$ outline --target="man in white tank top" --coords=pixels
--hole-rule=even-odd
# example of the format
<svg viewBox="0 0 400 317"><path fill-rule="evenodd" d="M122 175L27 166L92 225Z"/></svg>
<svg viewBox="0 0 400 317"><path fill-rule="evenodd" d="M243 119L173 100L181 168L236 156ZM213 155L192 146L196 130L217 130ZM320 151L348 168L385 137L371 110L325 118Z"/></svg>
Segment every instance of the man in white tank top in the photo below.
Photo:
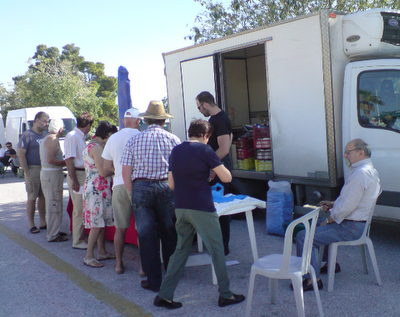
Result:
<svg viewBox="0 0 400 317"><path fill-rule="evenodd" d="M64 125L62 119L52 119L49 125L49 134L44 138L40 144L41 172L41 185L45 197L46 205L47 239L50 242L63 242L68 240L65 233L60 232L62 222L63 202L63 180L64 180L62 168L65 164L60 146L59 138L63 135Z"/></svg>

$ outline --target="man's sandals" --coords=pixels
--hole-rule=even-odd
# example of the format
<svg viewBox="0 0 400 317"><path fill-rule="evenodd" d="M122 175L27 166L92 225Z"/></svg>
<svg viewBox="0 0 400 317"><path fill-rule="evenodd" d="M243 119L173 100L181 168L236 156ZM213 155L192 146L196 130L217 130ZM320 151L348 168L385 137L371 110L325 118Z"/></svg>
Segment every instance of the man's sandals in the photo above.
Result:
<svg viewBox="0 0 400 317"><path fill-rule="evenodd" d="M101 263L94 258L93 258L89 260L88 261L85 257L83 263L87 266L95 268L99 268L105 266L103 265L105 264Z"/></svg>
<svg viewBox="0 0 400 317"><path fill-rule="evenodd" d="M41 233L40 232L40 230L35 226L34 226L28 230L33 234Z"/></svg>
<svg viewBox="0 0 400 317"><path fill-rule="evenodd" d="M48 241L51 242L63 242L68 241L68 238L67 237L60 234L57 237L52 240Z"/></svg>

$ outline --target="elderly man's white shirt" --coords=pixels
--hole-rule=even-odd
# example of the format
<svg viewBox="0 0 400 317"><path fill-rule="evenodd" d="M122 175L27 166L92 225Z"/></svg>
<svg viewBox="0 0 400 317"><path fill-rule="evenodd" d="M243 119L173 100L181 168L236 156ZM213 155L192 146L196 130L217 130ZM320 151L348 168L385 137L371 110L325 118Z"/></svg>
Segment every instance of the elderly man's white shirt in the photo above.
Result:
<svg viewBox="0 0 400 317"><path fill-rule="evenodd" d="M79 128L75 127L73 131L70 132L66 135L64 143L65 155L65 159L74 158L74 166L77 168L84 168L84 165L82 157L82 153L86 146L85 135Z"/></svg>
<svg viewBox="0 0 400 317"><path fill-rule="evenodd" d="M122 167L121 163L120 163L123 151L128 140L135 135L141 133L138 129L129 128L125 128L120 131L112 135L108 140L102 154L102 157L107 160L113 161L114 168L115 170L113 180L113 187L124 184L122 176Z"/></svg>
<svg viewBox="0 0 400 317"><path fill-rule="evenodd" d="M367 219L373 203L374 203L378 196L380 191L380 185L379 174L373 166L371 159L368 158L355 163L351 165L351 169L339 196L335 202L333 207L330 211L332 217L336 223L340 223L344 220L365 221Z"/></svg>

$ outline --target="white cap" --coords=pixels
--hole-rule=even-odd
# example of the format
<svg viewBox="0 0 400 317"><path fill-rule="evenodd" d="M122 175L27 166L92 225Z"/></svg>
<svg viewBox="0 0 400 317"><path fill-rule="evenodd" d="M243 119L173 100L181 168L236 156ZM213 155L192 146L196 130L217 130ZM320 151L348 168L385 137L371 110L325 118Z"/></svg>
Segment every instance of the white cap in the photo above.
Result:
<svg viewBox="0 0 400 317"><path fill-rule="evenodd" d="M124 118L142 118L138 115L141 113L137 108L131 108L127 110L124 115Z"/></svg>

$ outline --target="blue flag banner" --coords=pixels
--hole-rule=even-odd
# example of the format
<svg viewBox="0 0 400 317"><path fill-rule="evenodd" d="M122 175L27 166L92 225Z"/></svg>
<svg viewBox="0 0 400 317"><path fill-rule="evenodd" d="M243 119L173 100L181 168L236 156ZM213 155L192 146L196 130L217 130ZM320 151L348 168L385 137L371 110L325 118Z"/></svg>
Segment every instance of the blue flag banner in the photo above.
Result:
<svg viewBox="0 0 400 317"><path fill-rule="evenodd" d="M122 120L126 111L127 110L132 107L132 102L130 92L130 86L129 73L127 69L123 66L118 67L118 98L119 120L119 128L120 130L124 128L124 126Z"/></svg>

